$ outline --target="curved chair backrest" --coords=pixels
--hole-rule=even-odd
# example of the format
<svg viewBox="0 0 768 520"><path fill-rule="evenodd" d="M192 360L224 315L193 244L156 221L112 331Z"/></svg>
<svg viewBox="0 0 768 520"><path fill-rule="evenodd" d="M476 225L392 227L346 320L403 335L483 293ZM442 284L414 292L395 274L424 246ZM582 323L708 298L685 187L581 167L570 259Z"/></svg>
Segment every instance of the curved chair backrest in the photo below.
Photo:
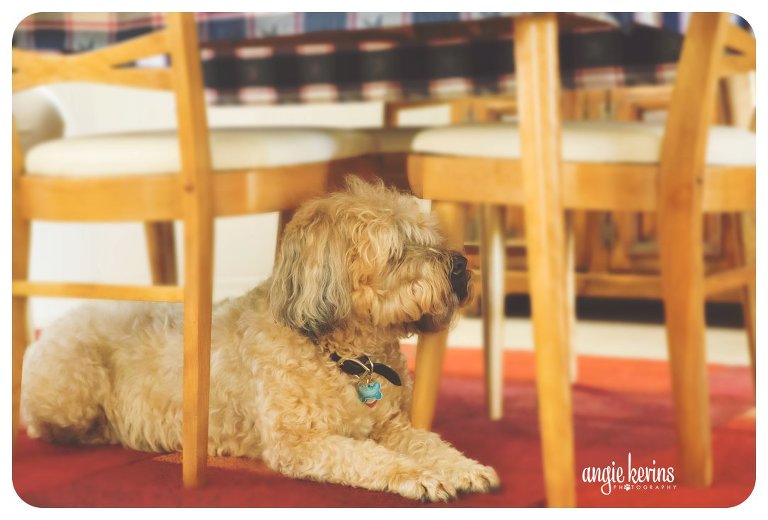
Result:
<svg viewBox="0 0 768 520"><path fill-rule="evenodd" d="M695 176L701 174L705 163L708 130L714 115L714 101L719 81L722 77L755 70L756 60L755 38L747 31L731 22L729 13L693 13L685 38L679 63L668 116L662 153L662 176L671 176L683 182L692 182Z"/></svg>
<svg viewBox="0 0 768 520"><path fill-rule="evenodd" d="M658 180L658 235L662 274L662 288L667 324L667 335L673 362L684 368L686 375L676 379L677 390L687 401L688 410L707 410L692 392L706 376L705 365L699 346L704 344L704 320L703 303L705 299L704 281L705 273L703 243L703 195L707 170L706 157L717 86L720 78L733 73L747 72L755 68L755 39L731 22L729 13L693 13L684 42L665 130ZM681 413L681 436L689 445L681 455L688 472L704 483L711 479L711 460L707 455L699 456L709 449L709 426L698 419L696 413ZM712 171L720 171L727 178L744 179L754 184L755 166L715 166ZM754 187L740 191L754 201Z"/></svg>
<svg viewBox="0 0 768 520"><path fill-rule="evenodd" d="M196 185L204 193L209 191L208 180L211 168L200 54L194 13L166 13L166 28L127 41L88 52L72 55L54 55L14 48L12 54L12 77L14 93L47 84L73 81L111 84L152 89L171 90L175 96L182 171L186 189ZM165 68L140 68L127 66L138 60L159 55L169 55L170 65ZM17 129L14 123L14 176L21 175L23 166Z"/></svg>
<svg viewBox="0 0 768 520"><path fill-rule="evenodd" d="M36 144L49 140L59 138L64 135L64 120L56 102L49 94L42 89L31 89L13 96L13 112L16 116L16 128L22 150L26 151Z"/></svg>

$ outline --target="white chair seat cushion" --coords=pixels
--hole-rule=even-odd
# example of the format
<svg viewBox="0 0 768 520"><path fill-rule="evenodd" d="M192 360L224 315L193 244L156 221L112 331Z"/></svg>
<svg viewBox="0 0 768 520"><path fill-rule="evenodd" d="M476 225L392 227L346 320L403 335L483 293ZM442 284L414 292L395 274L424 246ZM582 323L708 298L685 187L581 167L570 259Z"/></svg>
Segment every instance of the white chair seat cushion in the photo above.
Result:
<svg viewBox="0 0 768 520"><path fill-rule="evenodd" d="M92 176L144 175L176 173L180 171L178 139L175 130L101 135L61 139L46 142L32 148L26 156L26 172L32 175ZM276 128L251 128L247 129L214 129L210 131L210 138L213 169L220 170L289 166L348 158L366 154L371 150L372 139L364 132L330 129Z"/></svg>
<svg viewBox="0 0 768 520"><path fill-rule="evenodd" d="M638 122L581 121L563 123L562 140L563 161L571 162L626 163L655 163L659 161L664 132L664 124ZM510 159L520 159L519 126L509 123L490 123L440 127L432 128L418 133L413 140L413 152L456 156ZM756 144L755 134L746 130L731 127L713 126L710 130L706 160L709 165L755 166Z"/></svg>

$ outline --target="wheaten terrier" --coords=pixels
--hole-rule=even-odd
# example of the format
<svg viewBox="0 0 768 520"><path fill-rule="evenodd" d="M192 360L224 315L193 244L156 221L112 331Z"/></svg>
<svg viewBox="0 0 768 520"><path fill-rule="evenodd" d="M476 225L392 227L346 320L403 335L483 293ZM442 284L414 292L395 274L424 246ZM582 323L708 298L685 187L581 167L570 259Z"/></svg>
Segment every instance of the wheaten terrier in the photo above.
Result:
<svg viewBox="0 0 768 520"><path fill-rule="evenodd" d="M448 327L457 307L467 297L468 281L465 257L445 249L432 217L420 211L414 197L351 179L346 190L310 202L299 209L285 231L272 278L242 297L223 301L214 307L211 368L209 454L261 458L273 469L290 476L397 493L410 498L435 501L446 500L461 492L486 492L499 485L495 470L468 458L433 433L412 427L409 418L411 382L398 340L411 334ZM30 436L59 442L118 443L133 449L166 452L182 449L182 308L179 304L116 303L84 306L49 327L27 351L23 370L22 415Z"/></svg>

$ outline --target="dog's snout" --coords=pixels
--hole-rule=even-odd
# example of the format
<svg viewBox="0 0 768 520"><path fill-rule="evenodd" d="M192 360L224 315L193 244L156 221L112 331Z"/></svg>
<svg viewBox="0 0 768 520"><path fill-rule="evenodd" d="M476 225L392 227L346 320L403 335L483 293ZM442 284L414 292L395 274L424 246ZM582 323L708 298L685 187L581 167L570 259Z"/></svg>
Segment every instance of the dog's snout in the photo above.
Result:
<svg viewBox="0 0 768 520"><path fill-rule="evenodd" d="M450 281L452 290L457 296L460 302L464 301L468 295L469 274L466 268L467 264L467 258L458 252L451 252L451 264Z"/></svg>

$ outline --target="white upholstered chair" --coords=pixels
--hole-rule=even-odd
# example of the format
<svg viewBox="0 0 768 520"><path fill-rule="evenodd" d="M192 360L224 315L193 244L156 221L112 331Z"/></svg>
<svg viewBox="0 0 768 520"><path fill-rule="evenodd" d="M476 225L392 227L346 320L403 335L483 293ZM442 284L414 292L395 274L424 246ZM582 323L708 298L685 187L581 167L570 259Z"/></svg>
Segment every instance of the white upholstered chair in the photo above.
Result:
<svg viewBox="0 0 768 520"><path fill-rule="evenodd" d="M558 186L548 186L559 200L560 212L546 216L550 219L562 219L568 210L634 211L657 212L658 220L663 294L680 454L681 482L708 486L713 477L704 332L704 295L735 289L742 290L746 323L753 363L755 354L755 260L754 237L755 186L755 133L744 129L710 126L719 77L755 69L755 44L753 36L731 23L727 13L694 13L685 39L666 124L631 122L564 122L559 138L563 157ZM535 150L520 151L521 134L516 123L477 124L426 129L414 137L408 172L413 191L424 198L445 203L475 203L489 205L484 224L490 254L483 264L484 288L483 311L485 318L494 321L494 332L484 346L491 360L500 358L502 347L498 330L502 318L504 258L500 229L500 205L526 205L520 157ZM704 273L701 221L704 213L733 213L738 219L741 265L724 273ZM540 403L567 403L567 372L541 365L540 359L536 366ZM432 344L416 367L417 379L425 372L427 381L437 384L444 345ZM545 252L565 265L567 240L545 238ZM549 423L541 422L544 453L557 454L562 434L544 431ZM491 374L490 403L492 413L501 411L501 374ZM566 296L569 274L564 268L560 279L549 281L559 295ZM570 328L567 322L547 322L546 316L534 316L534 326ZM559 429L572 430L570 417L558 418ZM430 419L434 405L433 398L419 415ZM557 348L566 356L570 346L564 343ZM546 228L526 229L526 237ZM540 260L529 251L529 265ZM533 300L547 296L532 294Z"/></svg>
<svg viewBox="0 0 768 520"><path fill-rule="evenodd" d="M286 215L306 199L323 193L343 174L365 171L371 138L362 132L318 129L244 129L208 130L194 13L167 13L167 28L105 48L70 56L46 55L19 49L13 51L13 91L19 93L40 85L61 82L84 81L172 91L176 105L177 131L158 131L62 138L58 117L43 103L26 110L21 101L15 104L13 146L13 439L18 431L19 400L23 354L27 344L27 298L37 296L48 296L184 302L183 475L187 487L203 483L206 464L213 250L213 217L279 211ZM30 231L33 220L93 222L137 221L146 223L153 286L138 286L39 282L29 280ZM184 221L184 282L177 281L172 225L175 219ZM139 69L122 65L160 54L171 56L168 68Z"/></svg>

